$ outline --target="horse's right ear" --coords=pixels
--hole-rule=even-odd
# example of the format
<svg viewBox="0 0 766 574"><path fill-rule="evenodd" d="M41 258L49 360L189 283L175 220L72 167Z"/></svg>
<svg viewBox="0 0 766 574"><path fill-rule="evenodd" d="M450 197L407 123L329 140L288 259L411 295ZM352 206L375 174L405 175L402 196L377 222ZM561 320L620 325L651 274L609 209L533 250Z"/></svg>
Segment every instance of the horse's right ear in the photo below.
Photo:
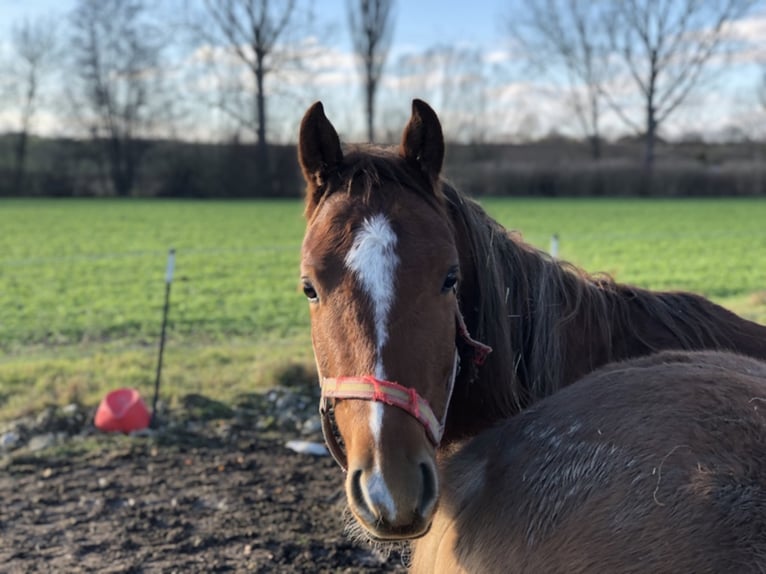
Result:
<svg viewBox="0 0 766 574"><path fill-rule="evenodd" d="M316 205L325 189L325 184L329 175L339 166L343 157L339 138L335 129L325 115L322 103L317 101L306 111L300 126L298 148L299 163L308 186L306 199L308 208Z"/></svg>

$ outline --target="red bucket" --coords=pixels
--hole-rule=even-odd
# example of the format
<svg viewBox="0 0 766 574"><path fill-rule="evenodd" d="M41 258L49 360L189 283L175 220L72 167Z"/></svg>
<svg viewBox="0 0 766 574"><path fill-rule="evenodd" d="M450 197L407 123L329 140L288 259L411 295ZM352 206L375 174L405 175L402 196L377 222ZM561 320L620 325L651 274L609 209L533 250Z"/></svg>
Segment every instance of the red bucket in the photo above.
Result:
<svg viewBox="0 0 766 574"><path fill-rule="evenodd" d="M132 388L121 388L108 393L101 402L95 415L94 424L99 430L107 432L123 432L127 433L148 428L150 421L150 414L138 391Z"/></svg>

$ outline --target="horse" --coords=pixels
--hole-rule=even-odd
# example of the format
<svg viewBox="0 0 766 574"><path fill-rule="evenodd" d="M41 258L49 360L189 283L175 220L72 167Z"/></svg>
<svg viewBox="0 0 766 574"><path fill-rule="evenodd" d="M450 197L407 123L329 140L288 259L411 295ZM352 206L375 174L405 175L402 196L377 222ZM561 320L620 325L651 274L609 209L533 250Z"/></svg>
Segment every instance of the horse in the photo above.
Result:
<svg viewBox="0 0 766 574"><path fill-rule="evenodd" d="M730 353L706 351L666 351L650 356L610 364L468 441L443 462L443 487L432 527L424 537L414 542L411 568L412 574L443 573L645 573L759 573L766 572L766 363Z"/></svg>
<svg viewBox="0 0 766 574"><path fill-rule="evenodd" d="M611 361L646 355L664 349L726 349L757 358L766 358L766 327L750 322L695 294L680 292L652 292L591 274L547 255L506 230L441 177L445 148L441 126L435 113L425 102L415 100L399 146L392 149L361 145L342 149L338 135L318 101L306 111L299 129L298 159L306 183L305 206L306 229L301 250L301 282L310 313L312 343L321 388L320 413L327 446L346 474L345 488L351 512L375 539L393 540L425 534L436 507L439 484L435 461L436 451L477 434Z"/></svg>

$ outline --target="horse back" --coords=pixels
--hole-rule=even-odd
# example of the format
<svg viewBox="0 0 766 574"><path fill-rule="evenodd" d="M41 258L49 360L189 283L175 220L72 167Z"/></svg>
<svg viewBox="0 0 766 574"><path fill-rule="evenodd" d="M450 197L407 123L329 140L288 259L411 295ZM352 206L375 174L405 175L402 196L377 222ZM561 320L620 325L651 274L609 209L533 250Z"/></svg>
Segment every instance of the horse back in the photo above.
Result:
<svg viewBox="0 0 766 574"><path fill-rule="evenodd" d="M605 367L465 444L444 466L445 489L433 530L416 546L415 567L422 547L430 546L442 553L447 552L457 571L480 572L766 572L766 421L766 364L737 355L714 352L669 352ZM429 541L429 536L447 543Z"/></svg>

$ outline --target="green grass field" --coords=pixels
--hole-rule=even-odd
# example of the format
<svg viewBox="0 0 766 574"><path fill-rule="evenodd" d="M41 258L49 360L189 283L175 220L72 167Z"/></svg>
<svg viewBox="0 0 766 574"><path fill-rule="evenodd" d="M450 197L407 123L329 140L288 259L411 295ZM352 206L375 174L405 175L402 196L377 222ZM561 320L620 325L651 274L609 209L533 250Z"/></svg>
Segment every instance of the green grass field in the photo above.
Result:
<svg viewBox="0 0 766 574"><path fill-rule="evenodd" d="M311 363L306 304L298 288L299 249L303 230L302 204L295 201L203 202L56 200L0 200L0 419L38 408L47 402L97 401L105 390L129 383L150 393L163 300L167 248L176 248L176 279L173 285L164 391L171 400L186 392L200 392L224 400L271 383L287 363ZM527 240L546 249L553 232L560 235L560 256L589 270L608 272L620 281L657 289L683 289L702 293L752 319L766 323L766 201L754 199L688 200L558 200L493 199L482 202L503 225L522 231Z"/></svg>

